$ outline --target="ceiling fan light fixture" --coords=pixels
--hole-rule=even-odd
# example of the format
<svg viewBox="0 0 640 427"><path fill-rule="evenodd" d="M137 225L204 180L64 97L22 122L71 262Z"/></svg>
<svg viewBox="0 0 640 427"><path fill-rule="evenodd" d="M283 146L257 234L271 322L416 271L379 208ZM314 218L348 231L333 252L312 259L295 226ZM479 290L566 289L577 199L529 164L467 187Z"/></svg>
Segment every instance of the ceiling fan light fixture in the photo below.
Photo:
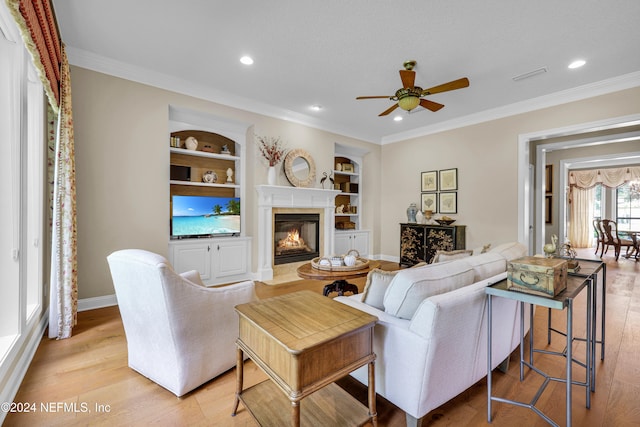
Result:
<svg viewBox="0 0 640 427"><path fill-rule="evenodd" d="M412 96L408 96L403 98L398 101L400 107L404 110L409 111L415 108L419 105L420 99L416 97Z"/></svg>
<svg viewBox="0 0 640 427"><path fill-rule="evenodd" d="M410 111L415 108L420 104L420 98L422 94L422 88L416 86L411 88L403 88L398 90L395 95L398 100L399 107L406 111Z"/></svg>

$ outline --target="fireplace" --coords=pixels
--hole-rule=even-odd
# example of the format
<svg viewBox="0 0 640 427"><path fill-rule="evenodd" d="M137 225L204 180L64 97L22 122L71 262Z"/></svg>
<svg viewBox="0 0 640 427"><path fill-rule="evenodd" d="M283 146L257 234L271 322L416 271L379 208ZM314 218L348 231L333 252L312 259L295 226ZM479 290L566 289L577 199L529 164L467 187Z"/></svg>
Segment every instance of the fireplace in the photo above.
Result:
<svg viewBox="0 0 640 427"><path fill-rule="evenodd" d="M284 264L309 260L319 256L320 250L320 234L319 230L320 222L320 215L316 213L274 213L274 248L273 252L274 256L274 265Z"/></svg>

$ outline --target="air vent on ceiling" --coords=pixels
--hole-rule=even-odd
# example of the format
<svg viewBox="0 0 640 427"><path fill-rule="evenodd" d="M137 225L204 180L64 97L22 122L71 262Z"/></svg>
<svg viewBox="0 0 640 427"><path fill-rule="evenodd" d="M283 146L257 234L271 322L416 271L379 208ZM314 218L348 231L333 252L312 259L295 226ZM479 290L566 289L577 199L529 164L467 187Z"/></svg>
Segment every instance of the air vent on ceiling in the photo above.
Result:
<svg viewBox="0 0 640 427"><path fill-rule="evenodd" d="M532 77L536 76L537 75L546 73L548 71L547 67L542 67L537 69L515 76L511 78L515 81L518 81Z"/></svg>

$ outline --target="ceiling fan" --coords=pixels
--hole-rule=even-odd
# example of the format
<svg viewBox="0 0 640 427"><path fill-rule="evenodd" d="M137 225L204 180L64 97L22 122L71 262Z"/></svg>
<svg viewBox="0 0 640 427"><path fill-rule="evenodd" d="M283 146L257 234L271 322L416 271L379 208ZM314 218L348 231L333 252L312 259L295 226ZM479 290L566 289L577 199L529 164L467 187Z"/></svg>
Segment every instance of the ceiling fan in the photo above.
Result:
<svg viewBox="0 0 640 427"><path fill-rule="evenodd" d="M396 104L379 114L379 116L385 116L399 107L407 111L411 111L419 105L434 112L440 110L444 105L422 98L423 96L464 88L469 86L469 81L466 77L426 89L414 85L415 81L415 72L413 69L417 62L413 60L408 60L403 63L405 69L399 71L403 87L397 90L394 96L360 96L356 98L357 100L387 98L393 101L397 101Z"/></svg>

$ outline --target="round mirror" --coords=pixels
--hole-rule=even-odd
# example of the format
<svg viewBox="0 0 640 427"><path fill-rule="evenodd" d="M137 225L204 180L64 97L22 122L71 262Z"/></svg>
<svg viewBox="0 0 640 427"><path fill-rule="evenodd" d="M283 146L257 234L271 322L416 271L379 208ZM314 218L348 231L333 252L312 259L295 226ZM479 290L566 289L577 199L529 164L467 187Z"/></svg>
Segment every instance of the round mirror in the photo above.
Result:
<svg viewBox="0 0 640 427"><path fill-rule="evenodd" d="M315 169L315 164L312 157L305 150L297 149L289 151L284 160L284 169L286 177L293 186L298 187L309 187L314 183L316 170Z"/></svg>

